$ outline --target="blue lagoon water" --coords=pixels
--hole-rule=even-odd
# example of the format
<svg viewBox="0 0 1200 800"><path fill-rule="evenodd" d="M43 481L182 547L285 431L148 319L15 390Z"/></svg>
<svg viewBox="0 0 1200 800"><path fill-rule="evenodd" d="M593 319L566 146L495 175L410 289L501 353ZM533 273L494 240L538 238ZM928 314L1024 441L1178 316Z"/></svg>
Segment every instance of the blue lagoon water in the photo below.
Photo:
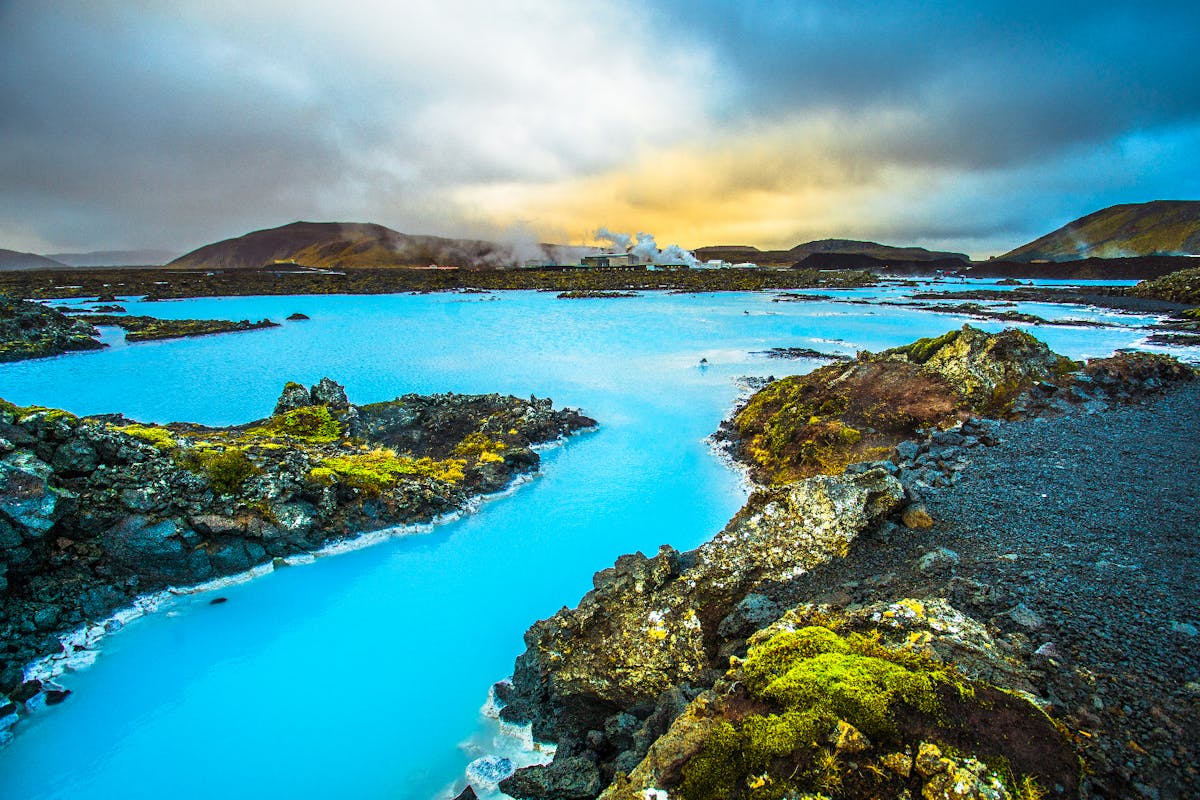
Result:
<svg viewBox="0 0 1200 800"><path fill-rule="evenodd" d="M128 346L110 334L111 350L0 366L0 398L87 414L118 411L140 421L230 424L265 417L288 379L310 384L327 375L344 384L353 403L370 403L410 392L497 392L553 398L557 405L579 406L601 426L545 453L539 477L461 519L221 590L228 603L212 606L206 593L182 600L168 612L145 616L106 640L96 665L60 679L73 693L66 703L23 720L12 743L0 751L0 798L431 798L461 787L464 767L481 752L463 743L487 739L480 711L490 684L510 673L528 624L576 602L591 586L591 575L625 552L694 547L718 531L745 499L739 475L721 463L705 442L741 392L739 376L808 372L817 362L769 360L759 351L792 345L846 353L890 347L961 325L965 318L904 308L847 304L838 300L871 293L832 293L829 302L772 302L773 294L651 295L630 299L564 301L543 293L236 298L126 304L130 312L166 317L276 319L301 311L312 319L254 332ZM1106 355L1143 337L1137 329L1043 328L1033 331L1059 351L1075 357ZM1050 309L1059 316L1095 315Z"/></svg>

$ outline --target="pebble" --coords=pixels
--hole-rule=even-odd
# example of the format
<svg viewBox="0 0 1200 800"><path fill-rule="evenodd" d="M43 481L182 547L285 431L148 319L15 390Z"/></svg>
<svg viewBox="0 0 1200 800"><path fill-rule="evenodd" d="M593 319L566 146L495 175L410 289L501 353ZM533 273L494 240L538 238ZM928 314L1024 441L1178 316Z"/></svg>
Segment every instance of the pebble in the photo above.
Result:
<svg viewBox="0 0 1200 800"><path fill-rule="evenodd" d="M920 557L917 563L918 568L924 572L954 568L960 561L960 556L954 551L944 547L939 547L926 553Z"/></svg>

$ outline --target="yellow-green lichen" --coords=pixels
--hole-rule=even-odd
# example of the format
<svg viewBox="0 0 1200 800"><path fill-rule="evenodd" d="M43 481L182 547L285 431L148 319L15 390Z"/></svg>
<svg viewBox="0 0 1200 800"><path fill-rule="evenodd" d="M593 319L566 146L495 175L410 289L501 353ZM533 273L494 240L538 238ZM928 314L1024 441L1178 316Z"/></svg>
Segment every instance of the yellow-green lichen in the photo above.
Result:
<svg viewBox="0 0 1200 800"><path fill-rule="evenodd" d="M454 455L470 459L473 458L482 463L504 461L503 452L508 446L502 441L492 439L485 434L478 432L474 432L464 437L454 449Z"/></svg>
<svg viewBox="0 0 1200 800"><path fill-rule="evenodd" d="M327 484L337 481L358 489L369 495L378 495L392 488L404 477L429 478L446 483L457 484L464 479L463 469L465 462L460 459L449 459L437 461L427 457L419 458L398 455L390 449L377 449L365 453L325 458L309 472L308 477L315 482Z"/></svg>
<svg viewBox="0 0 1200 800"><path fill-rule="evenodd" d="M115 426L116 430L148 443L160 450L165 452L173 449L177 446L177 442L168 429L160 426L136 424L132 424L124 426Z"/></svg>
<svg viewBox="0 0 1200 800"><path fill-rule="evenodd" d="M36 415L46 422L51 423L62 421L69 423L74 423L78 421L78 417L70 412L64 410L35 405L18 409L14 406L17 411L16 416L19 421L25 421Z"/></svg>

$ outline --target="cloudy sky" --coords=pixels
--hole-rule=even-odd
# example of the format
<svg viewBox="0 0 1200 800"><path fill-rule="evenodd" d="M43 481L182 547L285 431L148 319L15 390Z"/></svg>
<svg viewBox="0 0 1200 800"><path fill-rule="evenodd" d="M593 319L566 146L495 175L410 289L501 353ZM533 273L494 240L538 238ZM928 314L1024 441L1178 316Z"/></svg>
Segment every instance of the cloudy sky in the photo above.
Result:
<svg viewBox="0 0 1200 800"><path fill-rule="evenodd" d="M831 235L964 251L980 256L1003 252L1083 214L1114 203L1200 198L1200 3L1191 2L1040 2L683 0L342 0L336 4L311 0L0 0L0 247L41 252L152 247L183 251L215 240L300 219L378 222L405 232L585 242L598 227L651 233L688 246L731 242L777 248Z"/></svg>

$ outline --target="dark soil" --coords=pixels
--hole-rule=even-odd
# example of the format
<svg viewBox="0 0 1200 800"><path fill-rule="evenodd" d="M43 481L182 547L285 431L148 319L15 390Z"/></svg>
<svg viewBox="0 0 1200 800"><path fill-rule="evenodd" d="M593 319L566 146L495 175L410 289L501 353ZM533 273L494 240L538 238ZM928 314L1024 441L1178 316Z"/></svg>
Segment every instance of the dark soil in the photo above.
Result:
<svg viewBox="0 0 1200 800"><path fill-rule="evenodd" d="M1007 423L999 427L999 445L970 449L969 465L955 485L924 490L924 502L937 523L926 532L896 528L857 541L849 557L812 572L794 589L836 604L912 596L945 596L966 613L989 622L995 636L1034 671L1036 693L1049 701L1049 711L1072 731L1085 762L1084 798L1188 798L1200 796L1200 595L1196 577L1200 562L1200 383L1193 382L1137 406L1117 405L1091 415L1081 408L1062 416ZM954 550L959 564L922 571L916 559L938 546Z"/></svg>

